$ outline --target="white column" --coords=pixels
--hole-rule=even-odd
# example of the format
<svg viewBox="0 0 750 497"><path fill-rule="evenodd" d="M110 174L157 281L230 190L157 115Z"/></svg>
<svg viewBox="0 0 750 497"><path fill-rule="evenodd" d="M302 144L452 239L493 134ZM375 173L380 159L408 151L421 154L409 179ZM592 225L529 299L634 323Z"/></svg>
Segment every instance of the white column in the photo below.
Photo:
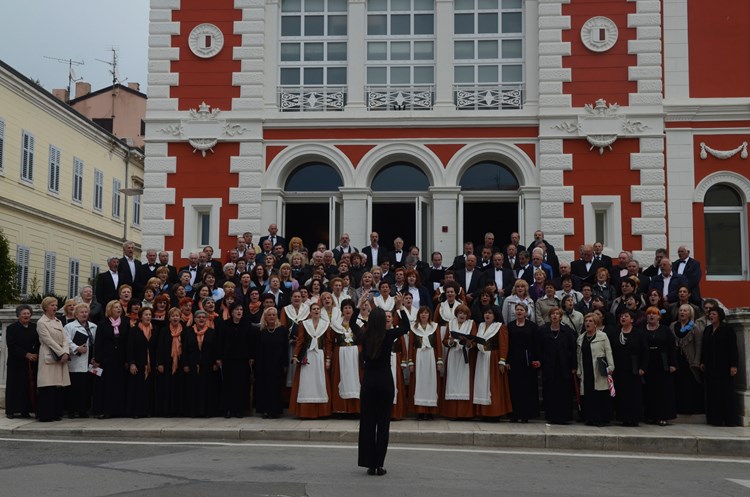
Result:
<svg viewBox="0 0 750 497"><path fill-rule="evenodd" d="M637 82L637 93L629 95L629 104L631 108L635 106L662 106L662 62L661 23L660 2L651 0L637 0L635 14L628 14L628 28L636 28L637 34L637 39L628 41L628 53L637 55L637 64L628 68L629 80ZM653 110L660 113L661 108Z"/></svg>
<svg viewBox="0 0 750 497"><path fill-rule="evenodd" d="M665 98L670 101L675 100L689 99L688 21L688 15L687 8L688 0L663 0L664 56L664 84ZM658 1L652 2L658 5Z"/></svg>
<svg viewBox="0 0 750 497"><path fill-rule="evenodd" d="M367 202L371 193L370 188L341 187L338 189L342 193L343 205L343 232L348 233L352 244L360 250L369 244L369 234L367 231Z"/></svg>
<svg viewBox="0 0 750 497"><path fill-rule="evenodd" d="M367 23L365 0L349 0L348 9L347 80L347 100L346 109L365 109L364 90L366 83L366 63L367 57L365 40Z"/></svg>
<svg viewBox="0 0 750 497"><path fill-rule="evenodd" d="M669 218L669 228L668 232L669 242L668 250L671 257L674 258L678 247L683 244L693 250L693 197L695 188L694 161L694 150L693 131L689 129L668 129L666 135L666 157L668 165L666 183L669 187L666 193Z"/></svg>
<svg viewBox="0 0 750 497"><path fill-rule="evenodd" d="M457 254L456 248L459 242L458 237L458 197L460 193L460 187L430 187L429 190L432 196L432 214L433 251L439 251L443 256L443 264L448 266ZM429 254L422 254L422 259L429 262ZM442 227L447 227L445 232Z"/></svg>
<svg viewBox="0 0 750 497"><path fill-rule="evenodd" d="M436 87L435 108L454 109L453 96L453 75L454 47L453 43L454 9L452 0L435 0L435 30L436 35L435 58L435 81Z"/></svg>

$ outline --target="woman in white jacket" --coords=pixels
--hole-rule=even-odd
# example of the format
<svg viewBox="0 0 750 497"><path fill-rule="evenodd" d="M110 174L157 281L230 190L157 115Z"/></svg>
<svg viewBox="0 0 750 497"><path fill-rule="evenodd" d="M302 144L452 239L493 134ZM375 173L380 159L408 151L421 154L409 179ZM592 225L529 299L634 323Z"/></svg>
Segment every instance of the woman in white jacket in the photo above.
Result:
<svg viewBox="0 0 750 497"><path fill-rule="evenodd" d="M74 313L75 319L67 324L64 329L70 352L70 359L68 363L71 385L67 390L66 401L66 407L69 417L89 417L92 396L94 375L89 372L89 366L93 361L93 347L97 325L88 321L90 310L89 305L85 303L80 303L75 306Z"/></svg>
<svg viewBox="0 0 750 497"><path fill-rule="evenodd" d="M596 426L604 426L609 423L612 407L611 394L607 377L614 371L614 361L611 347L608 337L602 330L602 320L598 313L593 312L584 316L584 332L579 335L577 342L577 374L580 380L580 391L586 424Z"/></svg>

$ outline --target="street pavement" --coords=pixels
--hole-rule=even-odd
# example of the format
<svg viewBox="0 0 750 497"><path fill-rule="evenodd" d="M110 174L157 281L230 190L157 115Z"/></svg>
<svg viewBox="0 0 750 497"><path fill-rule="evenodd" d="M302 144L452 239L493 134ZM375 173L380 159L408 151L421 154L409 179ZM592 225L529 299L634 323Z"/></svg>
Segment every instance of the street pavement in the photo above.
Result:
<svg viewBox="0 0 750 497"><path fill-rule="evenodd" d="M576 424L563 426L546 424L542 421L532 421L527 424L512 424L506 421L497 422L453 421L439 419L427 421L405 420L391 423L391 444L458 446L480 448L572 450L750 457L750 427L719 428L697 423L703 417L683 418L666 427L644 424L635 428L614 425L600 428ZM71 437L90 439L213 441L263 441L329 443L356 443L359 420L322 419L318 420L302 420L289 417L278 419L263 419L259 417L231 418L173 418L65 419L59 422L43 423L27 419L9 419L0 415L0 437L52 438Z"/></svg>

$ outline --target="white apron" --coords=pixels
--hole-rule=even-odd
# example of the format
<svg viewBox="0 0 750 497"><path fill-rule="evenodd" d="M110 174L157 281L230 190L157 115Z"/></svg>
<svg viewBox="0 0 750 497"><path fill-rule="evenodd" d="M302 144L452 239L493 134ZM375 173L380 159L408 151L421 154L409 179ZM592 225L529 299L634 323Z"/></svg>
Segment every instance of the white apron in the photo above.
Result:
<svg viewBox="0 0 750 497"><path fill-rule="evenodd" d="M433 407L437 406L438 397L437 388L437 375L435 359L433 348L429 341L429 337L434 334L438 326L434 323L430 323L427 328L423 330L418 324L413 326L412 330L414 334L422 339L422 346L416 350L415 358L414 395L414 405Z"/></svg>
<svg viewBox="0 0 750 497"><path fill-rule="evenodd" d="M326 373L324 363L325 357L325 351L318 348L318 338L324 334L328 327L328 322L320 319L316 329L311 320L305 321L302 324L304 330L311 338L311 342L306 354L307 364L301 367L297 403L325 403L329 400L326 386L325 377Z"/></svg>
<svg viewBox="0 0 750 497"><path fill-rule="evenodd" d="M491 355L491 351L485 351L483 345L478 344L478 353L475 368L473 395L473 403L480 405L491 405L490 375ZM488 341L498 333L502 325L501 323L492 323L488 328L484 322L478 326L477 336L483 338Z"/></svg>
<svg viewBox="0 0 750 497"><path fill-rule="evenodd" d="M390 360L392 376L394 385L394 392L393 405L397 404L398 393L397 372L398 371L397 356L396 352L391 352L391 362Z"/></svg>
<svg viewBox="0 0 750 497"><path fill-rule="evenodd" d="M455 317L454 309L460 304L457 300L451 308L446 301L441 303L438 309L440 318L446 323L450 323ZM438 342L442 344L447 332L447 325L443 325L439 327ZM443 352L442 357L447 358L448 352L448 347L443 345ZM445 376L445 368L440 376Z"/></svg>
<svg viewBox="0 0 750 497"><path fill-rule="evenodd" d="M354 336L352 331L343 326L343 322L340 320L330 324L333 331L342 337L344 342L351 345L342 346L338 347L338 355L340 379L338 386L339 396L343 399L359 399L361 387L359 377L359 353L358 348L354 343Z"/></svg>
<svg viewBox="0 0 750 497"><path fill-rule="evenodd" d="M340 309L336 307L332 307L332 311L330 316L325 308L321 308L321 312L320 319L325 321L329 323L339 321L342 319Z"/></svg>
<svg viewBox="0 0 750 497"><path fill-rule="evenodd" d="M284 307L284 311L287 318L287 322L290 327L294 323L298 324L305 320L309 317L309 305L302 303L300 306L299 311L295 310L291 304ZM292 362L288 370L286 381L286 387L291 388L296 368L296 364ZM293 356L295 345L294 341L291 341L289 347L289 357ZM301 332L302 330L297 331Z"/></svg>
<svg viewBox="0 0 750 497"><path fill-rule="evenodd" d="M406 313L409 321L408 326L410 329L413 326L417 318L418 308L412 306L410 311L403 307L400 310ZM410 349L410 334L403 335L405 349L404 354L401 355L407 359L401 362L408 362L408 352ZM406 386L410 385L411 379L411 373L408 367L402 368L404 377L404 382ZM406 324L400 323L401 326L405 326Z"/></svg>
<svg viewBox="0 0 750 497"><path fill-rule="evenodd" d="M380 294L373 299L375 306L384 310L385 311L393 311L395 304L395 299L389 296L385 300Z"/></svg>
<svg viewBox="0 0 750 497"><path fill-rule="evenodd" d="M446 367L446 381L445 400L470 400L470 364L465 363L463 352L464 346L459 343L454 347L450 348L448 353ZM460 327L455 319L449 323L448 331L457 331L465 335L469 335L471 330L472 320L467 320Z"/></svg>

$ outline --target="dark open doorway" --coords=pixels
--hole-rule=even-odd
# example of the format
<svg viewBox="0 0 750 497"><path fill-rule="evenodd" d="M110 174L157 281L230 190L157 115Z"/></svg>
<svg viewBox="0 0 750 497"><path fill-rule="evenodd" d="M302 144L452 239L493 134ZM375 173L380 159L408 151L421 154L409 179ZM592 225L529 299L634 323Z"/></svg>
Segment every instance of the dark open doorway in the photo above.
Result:
<svg viewBox="0 0 750 497"><path fill-rule="evenodd" d="M463 241L472 241L477 248L483 245L485 233L492 232L495 236L495 245L501 247L509 241L511 232L518 231L518 202L470 202L464 201L463 208Z"/></svg>
<svg viewBox="0 0 750 497"><path fill-rule="evenodd" d="M283 234L288 241L292 237L297 236L301 238L305 247L307 247L310 254L315 251L318 243L324 243L326 247L331 248L329 241L329 205L327 201L326 203L287 203L286 208L285 231Z"/></svg>
<svg viewBox="0 0 750 497"><path fill-rule="evenodd" d="M405 248L415 244L416 230L415 207L414 201L407 203L373 203L372 212L372 222L373 230L379 234L380 244L389 250L393 250L393 240L397 237L401 237L404 241Z"/></svg>

